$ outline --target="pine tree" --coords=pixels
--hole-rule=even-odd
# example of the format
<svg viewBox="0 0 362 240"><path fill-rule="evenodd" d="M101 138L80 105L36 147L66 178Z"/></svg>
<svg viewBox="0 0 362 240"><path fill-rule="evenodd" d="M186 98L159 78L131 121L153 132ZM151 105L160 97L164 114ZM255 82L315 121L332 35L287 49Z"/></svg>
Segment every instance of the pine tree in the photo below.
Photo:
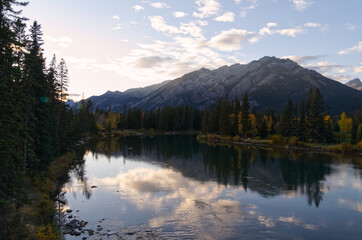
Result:
<svg viewBox="0 0 362 240"><path fill-rule="evenodd" d="M245 95L244 94L243 99L241 107L241 117L240 122L242 126L242 132L244 135L245 138L246 136L248 131L251 130L251 121L249 115L249 109L250 107L248 99L248 95L246 92Z"/></svg>
<svg viewBox="0 0 362 240"><path fill-rule="evenodd" d="M58 66L59 82L58 81L60 96L61 101L65 101L67 97L67 95L66 91L68 90L69 79L68 74L68 70L64 59L61 59L61 60Z"/></svg>
<svg viewBox="0 0 362 240"><path fill-rule="evenodd" d="M310 92L308 98L307 102L308 110L308 116L306 124L307 128L308 139L312 141L322 142L324 139L324 122L323 113L324 111L323 106L324 102L323 101L323 97L320 92L318 88L317 88L314 93Z"/></svg>

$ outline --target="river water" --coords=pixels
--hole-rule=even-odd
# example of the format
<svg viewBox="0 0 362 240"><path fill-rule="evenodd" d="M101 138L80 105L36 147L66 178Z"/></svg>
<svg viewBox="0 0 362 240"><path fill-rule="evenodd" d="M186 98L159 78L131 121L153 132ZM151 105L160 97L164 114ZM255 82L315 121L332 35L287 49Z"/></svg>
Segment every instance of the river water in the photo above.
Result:
<svg viewBox="0 0 362 240"><path fill-rule="evenodd" d="M86 150L83 163L70 173L70 181L63 187L63 194L67 204L62 210L72 209L72 213L64 217L69 221L75 218L89 222L86 227L94 230L94 234L90 236L87 231L79 236L65 235L66 239L118 239L114 232L142 229L157 234L156 238L175 239L361 239L362 233L362 158L358 156L349 156L293 150L249 147L237 145L218 145L199 143L194 136L158 136L154 137L131 137L94 142ZM134 233L122 236L131 239L137 237Z"/></svg>

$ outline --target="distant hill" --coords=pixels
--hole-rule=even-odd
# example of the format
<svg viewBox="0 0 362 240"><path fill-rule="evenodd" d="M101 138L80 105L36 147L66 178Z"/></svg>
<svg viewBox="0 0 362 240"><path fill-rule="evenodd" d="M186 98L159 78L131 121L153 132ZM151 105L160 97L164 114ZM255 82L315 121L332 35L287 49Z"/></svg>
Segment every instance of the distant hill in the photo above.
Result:
<svg viewBox="0 0 362 240"><path fill-rule="evenodd" d="M141 88L135 88L129 89L123 92L117 91L111 92L113 91L109 91L99 96L92 96L86 100L90 99L93 103L93 108L96 109L96 108L106 110L111 106L112 111L120 112L122 111L125 103L128 107L137 102L141 100L145 97L152 92L171 81L165 81L161 83L156 84Z"/></svg>
<svg viewBox="0 0 362 240"><path fill-rule="evenodd" d="M345 84L345 85L358 90L362 91L362 83L360 79L359 78L355 78L357 79L354 79L346 83Z"/></svg>
<svg viewBox="0 0 362 240"><path fill-rule="evenodd" d="M313 70L307 69L288 59L281 59L273 57L264 57L256 61L253 61L246 65L236 64L229 66L224 66L215 70L210 70L203 68L197 71L185 75L172 81L156 90L143 99L132 105L133 108L152 109L169 105L173 106L182 105L191 105L198 108L203 108L205 105L216 101L218 97L223 97L228 95L229 99L233 99L237 96L241 100L243 95L248 92L251 104L256 106L259 111L265 111L269 108L273 109L277 112L281 112L289 99L300 101L306 94L309 88L319 88L324 97L326 104L326 110L332 113L338 113L342 111L353 111L362 108L362 93L356 90L346 86L341 83L325 77Z"/></svg>
<svg viewBox="0 0 362 240"><path fill-rule="evenodd" d="M339 113L343 111L350 112L358 109L362 109L362 92L354 89L334 80L327 78L315 71L304 68L291 60L287 59L281 59L274 57L264 57L258 60L253 61L248 64L236 64L229 66L224 66L214 70L210 70L203 68L197 71L192 72L174 80L169 81L143 88L131 89L124 92L108 92L100 96L94 96L90 98L93 102L95 108L106 109L111 105L113 110L121 112L124 104L132 108L149 109L154 110L160 107L168 106L189 105L201 109L206 105L213 103L220 97L224 97L228 94L229 99L233 99L237 96L240 101L247 91L250 103L256 107L258 111L263 112L270 108L279 113L283 110L286 105L288 100L299 101L306 97L308 89L313 88L319 88L324 97L325 105L326 110L331 113Z"/></svg>

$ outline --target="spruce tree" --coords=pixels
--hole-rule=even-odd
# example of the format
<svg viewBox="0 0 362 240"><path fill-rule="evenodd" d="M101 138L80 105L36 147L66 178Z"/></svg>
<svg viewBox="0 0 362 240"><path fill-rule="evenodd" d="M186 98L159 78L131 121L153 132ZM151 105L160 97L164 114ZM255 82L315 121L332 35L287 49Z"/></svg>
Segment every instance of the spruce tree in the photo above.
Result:
<svg viewBox="0 0 362 240"><path fill-rule="evenodd" d="M246 92L245 95L244 94L243 99L241 107L241 118L240 122L242 125L242 132L244 135L245 138L246 136L248 131L251 130L251 121L249 115L249 109L250 107L248 99L248 95Z"/></svg>

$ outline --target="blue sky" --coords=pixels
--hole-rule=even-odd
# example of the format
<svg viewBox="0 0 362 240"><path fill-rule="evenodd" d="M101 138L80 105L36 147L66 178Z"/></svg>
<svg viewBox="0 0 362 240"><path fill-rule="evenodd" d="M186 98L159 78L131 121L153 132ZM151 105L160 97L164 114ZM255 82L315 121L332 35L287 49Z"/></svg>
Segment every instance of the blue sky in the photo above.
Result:
<svg viewBox="0 0 362 240"><path fill-rule="evenodd" d="M362 79L362 0L356 0L188 0L176 1L126 0L30 0L29 5L24 8L23 15L29 18L29 24L36 19L42 26L45 43L45 54L48 59L55 53L58 59L64 58L69 68L70 82L69 93L75 98L85 92L85 97L101 94L108 90L124 90L135 87L140 87L176 78L184 74L202 67L212 69L236 63L247 63L265 56L288 57L305 67L316 70L328 77L343 82L358 77Z"/></svg>

